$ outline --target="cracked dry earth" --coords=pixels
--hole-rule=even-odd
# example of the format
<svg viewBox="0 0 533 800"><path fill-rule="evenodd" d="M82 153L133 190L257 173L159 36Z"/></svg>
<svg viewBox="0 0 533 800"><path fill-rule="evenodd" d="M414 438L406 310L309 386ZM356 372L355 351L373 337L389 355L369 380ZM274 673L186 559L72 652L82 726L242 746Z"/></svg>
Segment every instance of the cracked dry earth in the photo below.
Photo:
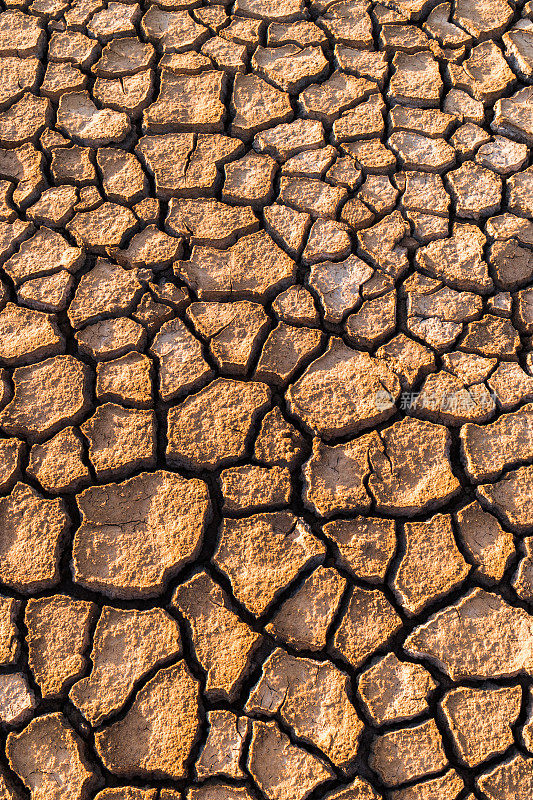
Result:
<svg viewBox="0 0 533 800"><path fill-rule="evenodd" d="M530 800L533 796L533 133L533 3L520 0L341 0L237 0L229 4L195 0L2 0L0 34L0 800Z"/></svg>

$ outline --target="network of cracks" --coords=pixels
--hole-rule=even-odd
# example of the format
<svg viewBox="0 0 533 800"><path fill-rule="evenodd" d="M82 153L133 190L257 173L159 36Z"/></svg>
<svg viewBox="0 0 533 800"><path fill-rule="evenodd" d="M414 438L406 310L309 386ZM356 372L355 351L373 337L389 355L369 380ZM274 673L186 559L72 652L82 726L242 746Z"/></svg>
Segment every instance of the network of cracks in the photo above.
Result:
<svg viewBox="0 0 533 800"><path fill-rule="evenodd" d="M529 800L533 795L533 111L533 3L520 0L238 0L213 4L202 0L2 0L0 31L0 799L23 800Z"/></svg>

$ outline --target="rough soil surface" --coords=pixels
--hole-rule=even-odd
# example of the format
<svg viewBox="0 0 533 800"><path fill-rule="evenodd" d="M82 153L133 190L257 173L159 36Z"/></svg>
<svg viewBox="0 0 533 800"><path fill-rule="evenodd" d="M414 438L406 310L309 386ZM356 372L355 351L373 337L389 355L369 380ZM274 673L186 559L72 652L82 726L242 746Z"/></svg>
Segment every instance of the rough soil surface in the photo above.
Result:
<svg viewBox="0 0 533 800"><path fill-rule="evenodd" d="M0 800L532 800L533 791L533 1L520 0L0 0Z"/></svg>

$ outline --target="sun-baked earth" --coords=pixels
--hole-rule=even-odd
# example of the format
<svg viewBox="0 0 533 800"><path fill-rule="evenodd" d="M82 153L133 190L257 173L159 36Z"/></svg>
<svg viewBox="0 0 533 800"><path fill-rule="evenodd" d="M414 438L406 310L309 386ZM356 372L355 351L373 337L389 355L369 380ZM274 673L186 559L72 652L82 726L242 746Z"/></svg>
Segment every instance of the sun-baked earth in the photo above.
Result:
<svg viewBox="0 0 533 800"><path fill-rule="evenodd" d="M0 800L532 800L533 791L533 1L519 0L2 0L0 21Z"/></svg>

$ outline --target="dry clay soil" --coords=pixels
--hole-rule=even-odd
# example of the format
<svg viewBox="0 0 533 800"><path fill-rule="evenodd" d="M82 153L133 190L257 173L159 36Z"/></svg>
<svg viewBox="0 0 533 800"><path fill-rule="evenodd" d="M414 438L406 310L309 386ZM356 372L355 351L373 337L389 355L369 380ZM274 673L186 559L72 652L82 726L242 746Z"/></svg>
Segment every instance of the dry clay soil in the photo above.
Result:
<svg viewBox="0 0 533 800"><path fill-rule="evenodd" d="M533 3L522 0L221 0L3 0L0 9L0 800L532 800L533 786Z"/></svg>

